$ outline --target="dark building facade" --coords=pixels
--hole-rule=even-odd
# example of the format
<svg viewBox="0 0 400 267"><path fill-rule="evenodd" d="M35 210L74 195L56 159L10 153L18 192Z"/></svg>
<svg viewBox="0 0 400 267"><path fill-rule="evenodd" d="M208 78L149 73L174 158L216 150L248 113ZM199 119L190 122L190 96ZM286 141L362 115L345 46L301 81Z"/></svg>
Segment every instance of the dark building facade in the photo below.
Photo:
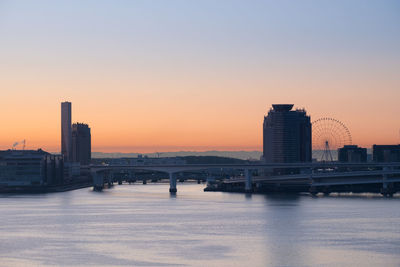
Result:
<svg viewBox="0 0 400 267"><path fill-rule="evenodd" d="M23 187L36 186L55 185L62 184L64 179L63 174L64 167L63 162L63 156L57 155L52 155L40 149L38 150L12 150L0 151L0 188L5 187Z"/></svg>
<svg viewBox="0 0 400 267"><path fill-rule="evenodd" d="M263 158L265 162L270 163L310 162L312 159L312 146L311 123L310 118L303 109L299 110L292 110L293 106L292 104L275 104L264 119L263 128Z"/></svg>
<svg viewBox="0 0 400 267"><path fill-rule="evenodd" d="M61 105L61 153L64 157L65 162L66 161L71 161L72 159L72 142L71 121L71 102L62 102Z"/></svg>
<svg viewBox="0 0 400 267"><path fill-rule="evenodd" d="M338 148L338 161L341 162L367 162L367 150L368 149L359 147L356 145L346 145L342 148Z"/></svg>
<svg viewBox="0 0 400 267"><path fill-rule="evenodd" d="M81 165L86 165L90 164L91 158L91 134L89 126L87 124L79 123L74 123L72 126L72 161L81 163Z"/></svg>
<svg viewBox="0 0 400 267"><path fill-rule="evenodd" d="M373 161L378 162L400 162L400 145L373 145Z"/></svg>

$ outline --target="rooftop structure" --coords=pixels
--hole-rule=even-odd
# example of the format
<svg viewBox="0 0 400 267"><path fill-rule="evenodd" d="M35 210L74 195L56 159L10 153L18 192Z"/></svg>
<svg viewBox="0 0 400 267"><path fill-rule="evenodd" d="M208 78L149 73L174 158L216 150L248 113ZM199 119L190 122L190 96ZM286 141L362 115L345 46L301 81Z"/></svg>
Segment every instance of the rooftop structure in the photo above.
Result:
<svg viewBox="0 0 400 267"><path fill-rule="evenodd" d="M294 105L292 104L273 104L272 106L274 111L281 112L288 112L288 111L292 110L292 109Z"/></svg>

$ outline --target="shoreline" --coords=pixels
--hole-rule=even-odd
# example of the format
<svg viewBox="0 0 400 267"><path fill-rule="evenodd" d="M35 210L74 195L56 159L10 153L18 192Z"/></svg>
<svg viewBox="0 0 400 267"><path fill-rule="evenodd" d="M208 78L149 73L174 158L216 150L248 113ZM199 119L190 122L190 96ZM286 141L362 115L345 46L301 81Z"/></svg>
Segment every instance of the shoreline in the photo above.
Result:
<svg viewBox="0 0 400 267"><path fill-rule="evenodd" d="M0 194L34 194L53 193L70 191L79 189L93 186L93 182L82 182L80 183L71 184L52 186L47 186L15 187L0 187Z"/></svg>

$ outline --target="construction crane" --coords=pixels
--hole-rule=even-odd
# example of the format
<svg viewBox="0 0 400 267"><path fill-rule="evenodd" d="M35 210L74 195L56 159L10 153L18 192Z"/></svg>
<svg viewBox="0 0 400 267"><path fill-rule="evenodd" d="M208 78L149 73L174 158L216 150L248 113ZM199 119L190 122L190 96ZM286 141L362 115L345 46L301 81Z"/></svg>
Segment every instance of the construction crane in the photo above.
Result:
<svg viewBox="0 0 400 267"><path fill-rule="evenodd" d="M23 146L23 150L25 150L26 141L25 139L21 141L19 141L14 143L12 147L12 150L16 150L16 148L18 145L22 145Z"/></svg>

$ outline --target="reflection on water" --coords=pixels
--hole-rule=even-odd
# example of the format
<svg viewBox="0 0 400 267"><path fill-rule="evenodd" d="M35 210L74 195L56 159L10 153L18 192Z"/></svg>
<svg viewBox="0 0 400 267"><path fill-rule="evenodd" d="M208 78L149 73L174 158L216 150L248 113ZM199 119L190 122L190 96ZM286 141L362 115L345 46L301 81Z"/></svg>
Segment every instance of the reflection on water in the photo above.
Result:
<svg viewBox="0 0 400 267"><path fill-rule="evenodd" d="M285 266L339 266L343 265L366 266L400 266L400 198L387 199L371 195L354 197L350 196L310 197L306 195L251 195L232 193L202 192L203 185L191 184L179 184L177 195L168 193L168 184L135 184L118 186L100 193L85 189L62 193L35 195L0 195L0 266L30 266L34 265L63 266L89 265L104 266Z"/></svg>

